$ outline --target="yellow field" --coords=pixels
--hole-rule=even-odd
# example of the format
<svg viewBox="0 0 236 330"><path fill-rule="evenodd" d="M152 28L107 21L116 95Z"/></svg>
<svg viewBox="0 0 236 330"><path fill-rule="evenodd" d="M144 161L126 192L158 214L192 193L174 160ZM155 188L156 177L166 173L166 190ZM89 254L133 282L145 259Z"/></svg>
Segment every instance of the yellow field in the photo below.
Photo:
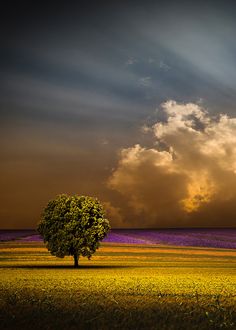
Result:
<svg viewBox="0 0 236 330"><path fill-rule="evenodd" d="M5 329L37 329L41 328L52 329L199 329L236 329L236 251L223 249L164 246L127 245L104 243L91 260L81 259L79 269L73 269L73 260L69 257L62 259L52 257L41 243L9 243L1 243L0 247L1 273L1 298L0 302L2 323Z"/></svg>

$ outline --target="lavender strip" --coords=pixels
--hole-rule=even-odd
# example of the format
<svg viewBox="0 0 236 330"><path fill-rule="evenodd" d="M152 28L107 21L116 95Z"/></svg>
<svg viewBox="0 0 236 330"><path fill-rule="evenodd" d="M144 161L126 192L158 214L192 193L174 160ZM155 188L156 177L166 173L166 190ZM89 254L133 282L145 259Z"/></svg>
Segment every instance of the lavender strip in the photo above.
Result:
<svg viewBox="0 0 236 330"><path fill-rule="evenodd" d="M146 229L113 229L103 241L104 242L127 244L158 244L182 246L212 247L219 248L236 249L236 229L162 229L158 230ZM43 238L34 231L0 231L0 240L3 241L16 240L24 242L43 242Z"/></svg>

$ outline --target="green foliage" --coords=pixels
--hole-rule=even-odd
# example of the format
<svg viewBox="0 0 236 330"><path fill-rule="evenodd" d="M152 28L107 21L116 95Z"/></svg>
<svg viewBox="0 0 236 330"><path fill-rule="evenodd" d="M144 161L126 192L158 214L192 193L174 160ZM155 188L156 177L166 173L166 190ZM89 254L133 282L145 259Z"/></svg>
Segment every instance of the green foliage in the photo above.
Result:
<svg viewBox="0 0 236 330"><path fill-rule="evenodd" d="M86 196L68 196L63 194L50 201L44 210L42 217L37 229L38 231L43 237L48 249L51 253L51 254L62 258L67 255L74 256L75 262L75 267L78 262L78 257L81 256L90 258L99 246L99 241L105 237L110 228L109 222L105 217L105 212L100 202L94 198Z"/></svg>

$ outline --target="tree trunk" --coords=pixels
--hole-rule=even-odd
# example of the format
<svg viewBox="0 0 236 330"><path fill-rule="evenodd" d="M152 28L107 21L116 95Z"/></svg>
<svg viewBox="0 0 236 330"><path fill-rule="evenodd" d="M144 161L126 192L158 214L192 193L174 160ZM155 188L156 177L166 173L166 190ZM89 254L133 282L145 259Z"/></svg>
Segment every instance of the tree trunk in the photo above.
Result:
<svg viewBox="0 0 236 330"><path fill-rule="evenodd" d="M74 254L74 267L77 268L79 267L78 260L79 259L77 254Z"/></svg>

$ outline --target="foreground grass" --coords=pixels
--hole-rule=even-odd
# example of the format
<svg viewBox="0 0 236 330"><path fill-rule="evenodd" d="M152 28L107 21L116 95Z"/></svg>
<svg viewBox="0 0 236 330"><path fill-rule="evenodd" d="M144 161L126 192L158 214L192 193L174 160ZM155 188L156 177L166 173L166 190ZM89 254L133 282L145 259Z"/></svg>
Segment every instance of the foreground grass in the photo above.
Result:
<svg viewBox="0 0 236 330"><path fill-rule="evenodd" d="M0 315L1 329L152 329L236 329L236 252L231 250L183 247L151 246L132 246L104 244L96 254L91 261L82 260L80 269L73 269L73 262L71 258L59 259L52 257L41 243L18 243L10 242L0 244L0 270L1 274L0 293Z"/></svg>

